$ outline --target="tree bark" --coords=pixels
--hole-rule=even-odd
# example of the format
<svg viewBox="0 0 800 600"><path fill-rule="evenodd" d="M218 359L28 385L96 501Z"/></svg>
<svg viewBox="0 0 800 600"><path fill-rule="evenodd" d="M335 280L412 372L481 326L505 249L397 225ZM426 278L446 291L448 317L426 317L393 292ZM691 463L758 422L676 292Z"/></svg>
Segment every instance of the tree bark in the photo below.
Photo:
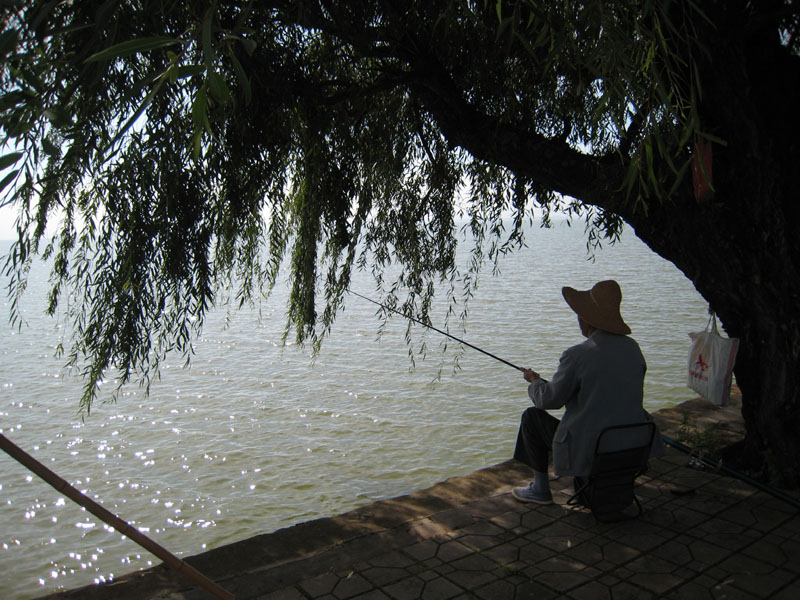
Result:
<svg viewBox="0 0 800 600"><path fill-rule="evenodd" d="M703 29L709 54L699 65L704 96L699 110L704 127L727 144L713 146L714 199L706 203L692 202L685 191L680 203L651 206L647 218L633 214L625 217L645 244L680 268L719 316L728 334L741 340L734 374L743 394L742 413L747 427L743 458L753 466L770 467L765 475L793 488L800 486L800 323L800 241L794 232L799 214L797 198L800 118L796 107L800 106L800 58L789 55L777 40L777 25L768 19L768 11L755 15L730 10L726 2L709 12L716 26Z"/></svg>

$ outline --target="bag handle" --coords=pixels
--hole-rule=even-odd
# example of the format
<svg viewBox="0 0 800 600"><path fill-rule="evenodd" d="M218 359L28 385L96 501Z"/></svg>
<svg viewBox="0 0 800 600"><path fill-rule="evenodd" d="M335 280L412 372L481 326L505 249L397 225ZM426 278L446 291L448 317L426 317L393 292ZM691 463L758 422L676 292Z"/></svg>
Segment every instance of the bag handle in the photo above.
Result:
<svg viewBox="0 0 800 600"><path fill-rule="evenodd" d="M709 312L709 319L707 323L706 330L719 335L719 334L715 312L709 304L708 314Z"/></svg>

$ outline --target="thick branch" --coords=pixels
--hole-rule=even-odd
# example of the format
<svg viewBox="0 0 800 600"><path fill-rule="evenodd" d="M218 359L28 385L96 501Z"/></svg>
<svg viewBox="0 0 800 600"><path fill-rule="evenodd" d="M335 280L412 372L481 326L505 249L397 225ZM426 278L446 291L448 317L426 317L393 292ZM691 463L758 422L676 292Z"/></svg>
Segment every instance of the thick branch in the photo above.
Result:
<svg viewBox="0 0 800 600"><path fill-rule="evenodd" d="M616 157L600 158L577 151L560 138L550 138L516 124L502 122L481 111L466 100L453 83L446 71L432 60L416 60L412 66L412 86L449 141L465 149L478 159L502 165L514 172L535 179L539 185L564 195L580 199L588 204L620 210L623 206L611 191L620 188L623 171Z"/></svg>

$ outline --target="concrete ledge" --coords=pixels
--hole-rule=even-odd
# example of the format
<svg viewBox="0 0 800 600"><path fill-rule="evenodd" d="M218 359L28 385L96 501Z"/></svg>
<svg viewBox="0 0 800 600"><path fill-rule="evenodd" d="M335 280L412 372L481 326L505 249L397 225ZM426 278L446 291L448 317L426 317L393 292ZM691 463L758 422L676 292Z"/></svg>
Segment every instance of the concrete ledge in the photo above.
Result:
<svg viewBox="0 0 800 600"><path fill-rule="evenodd" d="M485 507L494 503L515 505L515 501L508 496L511 487L531 476L528 466L512 460L462 476L450 478L429 488L395 498L377 501L337 516L313 520L223 546L185 559L188 564L218 583L237 578L258 579L266 586L283 586L352 561L415 544L473 524L483 516L495 512ZM58 599L117 600L170 597L164 594L186 591L192 587L182 576L162 564L149 569L124 575L109 583L87 586L42 597L52 600ZM267 577L267 571L280 570ZM472 505L464 512L465 505Z"/></svg>

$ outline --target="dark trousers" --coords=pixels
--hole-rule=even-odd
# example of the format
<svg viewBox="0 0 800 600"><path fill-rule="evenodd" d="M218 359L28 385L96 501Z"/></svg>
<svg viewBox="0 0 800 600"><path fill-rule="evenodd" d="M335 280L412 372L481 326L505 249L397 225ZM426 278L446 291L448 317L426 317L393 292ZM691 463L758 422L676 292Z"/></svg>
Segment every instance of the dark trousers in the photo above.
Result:
<svg viewBox="0 0 800 600"><path fill-rule="evenodd" d="M552 443L556 429L560 423L559 419L555 418L546 411L531 406L523 412L514 454L514 458L527 464L539 472L548 472L548 461L549 453L552 449Z"/></svg>

